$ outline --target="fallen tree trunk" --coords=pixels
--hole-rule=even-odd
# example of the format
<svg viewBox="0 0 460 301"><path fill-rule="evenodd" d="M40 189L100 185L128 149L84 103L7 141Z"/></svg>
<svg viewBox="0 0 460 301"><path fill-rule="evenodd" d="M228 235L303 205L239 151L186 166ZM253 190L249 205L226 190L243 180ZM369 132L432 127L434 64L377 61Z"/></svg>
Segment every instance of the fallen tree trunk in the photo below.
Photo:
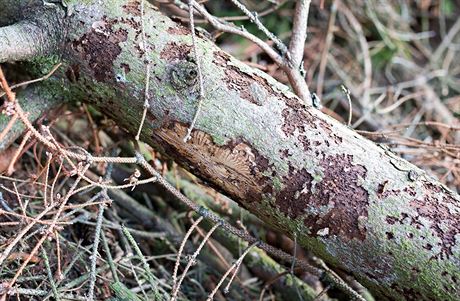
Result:
<svg viewBox="0 0 460 301"><path fill-rule="evenodd" d="M150 51L146 53L142 38L140 1L110 0L103 4L99 1L74 2L62 21L62 37L52 31L46 49L54 49L55 42L68 67L60 76L67 82L58 81L54 87L56 95L63 91L95 105L132 133L136 133L142 116L146 78L146 65L150 64L150 98L146 121L141 136L142 140L156 147L230 197L272 226L297 239L299 243L335 267L349 272L381 299L396 300L458 300L460 296L460 197L421 170L368 140L315 109L305 105L284 86L262 72L248 67L221 50L203 36L196 39L203 69L205 96L191 139L183 142L198 106L199 95L195 64L192 60L192 44L190 31L148 6L145 11L145 35ZM61 8L49 8L42 16L55 15Z"/></svg>

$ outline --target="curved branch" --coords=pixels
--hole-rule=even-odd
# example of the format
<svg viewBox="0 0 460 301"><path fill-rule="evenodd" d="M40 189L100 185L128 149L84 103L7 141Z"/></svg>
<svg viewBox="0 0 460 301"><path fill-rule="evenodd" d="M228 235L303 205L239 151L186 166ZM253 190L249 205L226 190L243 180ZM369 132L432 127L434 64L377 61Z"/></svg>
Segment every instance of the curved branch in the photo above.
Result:
<svg viewBox="0 0 460 301"><path fill-rule="evenodd" d="M193 1L194 8L215 28L224 32L230 33L234 34L239 35L253 42L263 50L274 62L280 66L284 65L284 61L281 55L276 52L275 50L262 40L256 36L249 32L243 28L240 29L233 25L225 23L220 22L217 18L210 14L203 6L199 4L195 1Z"/></svg>
<svg viewBox="0 0 460 301"><path fill-rule="evenodd" d="M290 52L286 51L286 56L282 56L266 43L256 36L250 33L246 30L244 28L240 29L235 26L221 22L221 21L212 15L201 5L194 1L193 2L194 8L214 27L218 30L229 33L239 35L251 41L261 48L276 64L286 72L290 83L295 93L303 100L306 105L310 105L312 103L309 88L304 78L300 73L300 61L295 67L291 59ZM297 20L295 31L300 31L305 29L305 33L299 35L305 35L306 39L306 27L307 23ZM298 60L299 59L298 40L297 36L296 42L292 44ZM299 15L305 16L305 6L301 6ZM303 47L304 43L302 43L302 51L301 55L303 56ZM246 10L245 13L251 13Z"/></svg>
<svg viewBox="0 0 460 301"><path fill-rule="evenodd" d="M20 12L28 15L33 12L34 15L16 23L8 26L0 27L0 63L8 61L14 61L27 60L39 56L48 55L56 51L61 44L64 38L65 31L63 31L64 13L58 6L54 7L45 7L41 6L28 7L25 12ZM10 12L19 14L19 12L10 11Z"/></svg>

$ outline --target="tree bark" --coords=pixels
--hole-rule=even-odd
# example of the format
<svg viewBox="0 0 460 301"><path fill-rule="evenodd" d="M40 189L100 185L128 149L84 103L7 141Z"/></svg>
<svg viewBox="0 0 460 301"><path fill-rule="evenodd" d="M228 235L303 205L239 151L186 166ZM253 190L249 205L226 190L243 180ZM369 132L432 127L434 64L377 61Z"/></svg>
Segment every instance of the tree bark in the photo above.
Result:
<svg viewBox="0 0 460 301"><path fill-rule="evenodd" d="M142 116L147 63L151 63L150 84L150 98L147 119L141 135L142 140L154 146L238 202L261 219L292 237L296 234L298 242L333 266L351 273L381 300L459 300L460 293L460 197L418 168L359 135L316 109L306 106L283 85L261 71L251 68L232 57L201 36L196 40L203 71L205 95L200 114L189 141L183 141L197 108L199 92L189 30L146 5L145 16L145 32L151 53L143 51L140 2L119 0L101 1L72 1L71 15L65 18L64 30L67 34L59 52L67 63L67 69L60 75L67 78L66 88L79 98L84 97L132 133L136 133Z"/></svg>

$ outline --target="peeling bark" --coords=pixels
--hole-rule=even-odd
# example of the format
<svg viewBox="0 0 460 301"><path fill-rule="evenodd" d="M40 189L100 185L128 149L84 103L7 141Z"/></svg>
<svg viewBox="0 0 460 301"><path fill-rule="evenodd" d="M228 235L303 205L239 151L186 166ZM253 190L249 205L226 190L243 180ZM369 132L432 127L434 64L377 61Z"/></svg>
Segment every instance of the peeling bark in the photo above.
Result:
<svg viewBox="0 0 460 301"><path fill-rule="evenodd" d="M335 120L304 104L285 87L264 73L246 66L218 48L204 37L199 37L197 43L202 59L205 92L201 112L189 143L182 142L198 104L198 89L187 71L192 42L188 30L151 8L145 11L146 35L152 53L144 53L142 45L140 11L140 2L115 0L102 2L88 0L73 4L72 13L66 20L68 37L62 46L64 58L68 63L66 72L75 95L82 95L132 133L136 132L142 114L147 56L152 63L150 84L152 97L141 139L174 158L179 163L234 199L261 219L291 236L296 232L299 243L335 267L348 271L382 300L458 300L460 296L460 198L423 171L357 134Z"/></svg>

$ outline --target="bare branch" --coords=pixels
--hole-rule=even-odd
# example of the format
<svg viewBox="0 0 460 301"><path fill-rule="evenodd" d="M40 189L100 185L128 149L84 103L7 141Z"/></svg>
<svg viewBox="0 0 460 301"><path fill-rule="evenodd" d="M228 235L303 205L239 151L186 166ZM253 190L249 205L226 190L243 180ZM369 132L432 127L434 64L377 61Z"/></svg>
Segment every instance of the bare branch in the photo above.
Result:
<svg viewBox="0 0 460 301"><path fill-rule="evenodd" d="M63 10L56 8L41 8L43 15L39 18L27 19L11 25L0 28L0 62L26 60L37 56L50 54L54 52L63 39L64 33L61 27Z"/></svg>
<svg viewBox="0 0 460 301"><path fill-rule="evenodd" d="M283 55L289 55L288 49L287 48L282 41L266 28L260 21L256 13L252 13L241 3L237 0L231 0L251 21L252 22L257 26L259 30L263 32L267 37L273 41L278 48L279 48Z"/></svg>
<svg viewBox="0 0 460 301"><path fill-rule="evenodd" d="M294 91L303 101L306 105L310 105L312 104L311 95L307 84L304 78L301 74L299 69L295 68L292 68L288 66L283 66L283 69L286 73L288 77L290 83Z"/></svg>
<svg viewBox="0 0 460 301"><path fill-rule="evenodd" d="M298 64L293 64L291 57L291 55L284 44L263 26L255 15L250 12L242 4L235 0L231 0L254 22L255 22L259 29L263 31L268 37L274 41L277 46L285 55L281 55L265 42L254 35L248 32L243 28L238 28L232 24L223 21L210 14L206 9L194 0L192 0L193 6L208 22L218 30L229 33L239 35L253 42L269 55L272 60L286 72L290 83L294 91L307 105L311 105L311 96L307 85L304 78L300 73L299 69L301 57ZM302 15L308 14L308 11L304 11ZM305 38L306 36L306 19L305 21ZM301 54L303 56L303 42Z"/></svg>
<svg viewBox="0 0 460 301"><path fill-rule="evenodd" d="M280 66L284 65L284 60L277 52L261 39L241 28L237 28L237 27L228 23L224 23L217 18L210 14L204 7L199 4L194 0L192 0L194 8L214 27L218 30L229 33L239 35L253 42L257 45L270 56L273 61Z"/></svg>
<svg viewBox="0 0 460 301"><path fill-rule="evenodd" d="M299 0L296 4L295 12L293 22L292 36L290 42L289 47L289 51L294 68L299 68L303 58L304 51L304 47L307 35L307 27L309 10L311 1L309 0Z"/></svg>

